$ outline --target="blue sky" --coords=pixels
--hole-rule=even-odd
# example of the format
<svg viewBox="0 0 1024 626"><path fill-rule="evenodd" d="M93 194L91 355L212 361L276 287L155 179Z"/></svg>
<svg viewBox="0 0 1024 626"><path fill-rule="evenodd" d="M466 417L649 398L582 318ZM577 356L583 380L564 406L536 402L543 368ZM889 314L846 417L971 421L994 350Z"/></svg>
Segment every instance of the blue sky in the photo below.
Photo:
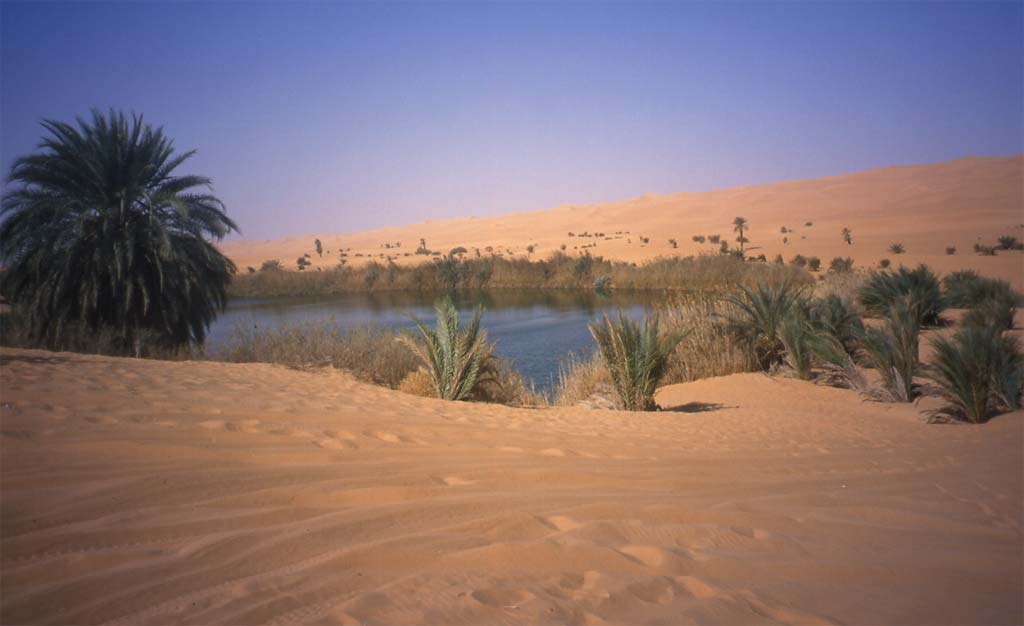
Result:
<svg viewBox="0 0 1024 626"><path fill-rule="evenodd" d="M172 135L178 148L199 150L183 170L209 176L247 238L354 231L417 221L619 200L649 193L691 191L823 176L891 165L935 162L969 156L1002 156L1022 153L1023 3L699 3L601 4L83 3L26 3L0 2L0 159L5 175L13 159L35 149L43 117L68 120L97 107L139 112Z"/></svg>

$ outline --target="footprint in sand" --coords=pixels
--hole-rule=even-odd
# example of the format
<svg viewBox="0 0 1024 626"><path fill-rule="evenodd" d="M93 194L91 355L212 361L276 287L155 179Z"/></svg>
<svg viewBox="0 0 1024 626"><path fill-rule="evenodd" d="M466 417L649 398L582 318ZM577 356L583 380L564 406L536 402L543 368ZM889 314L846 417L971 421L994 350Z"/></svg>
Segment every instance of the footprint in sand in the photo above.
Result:
<svg viewBox="0 0 1024 626"><path fill-rule="evenodd" d="M674 580L677 586L685 593L695 598L702 599L707 599L715 597L719 595L719 591L707 583L700 579L692 576L676 576Z"/></svg>
<svg viewBox="0 0 1024 626"><path fill-rule="evenodd" d="M665 551L659 548L651 546L625 546L618 549L619 552L634 560L651 567L657 567L663 564L666 559L666 555Z"/></svg>
<svg viewBox="0 0 1024 626"><path fill-rule="evenodd" d="M83 418L86 421L95 424L113 424L118 422L118 420L114 418L103 416L91 416Z"/></svg>
<svg viewBox="0 0 1024 626"><path fill-rule="evenodd" d="M316 445L321 448L332 450L349 450L358 448L358 446L352 442L327 438L322 439L318 439L313 442Z"/></svg>
<svg viewBox="0 0 1024 626"><path fill-rule="evenodd" d="M430 478L436 482L448 486L462 486L474 484L475 481L465 479L455 476L440 477L434 476Z"/></svg>
<svg viewBox="0 0 1024 626"><path fill-rule="evenodd" d="M534 598L533 594L525 590L507 589L486 589L482 590L476 590L471 593L472 597L482 604L497 608L506 608L510 609L517 608L522 604Z"/></svg>
<svg viewBox="0 0 1024 626"><path fill-rule="evenodd" d="M544 520L551 526L561 532L573 530L579 528L581 525L574 520L566 516L559 516L557 515L548 517Z"/></svg>

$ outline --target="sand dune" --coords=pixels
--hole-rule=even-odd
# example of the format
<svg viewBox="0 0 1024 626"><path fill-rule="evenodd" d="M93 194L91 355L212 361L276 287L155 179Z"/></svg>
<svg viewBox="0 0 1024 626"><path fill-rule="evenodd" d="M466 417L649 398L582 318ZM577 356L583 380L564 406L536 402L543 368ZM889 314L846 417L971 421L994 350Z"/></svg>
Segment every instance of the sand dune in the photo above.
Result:
<svg viewBox="0 0 1024 626"><path fill-rule="evenodd" d="M362 384L337 371L305 373L268 365L158 362L2 349L2 593L0 622L125 624L292 623L801 623L1022 623L1022 429L1024 412L1000 416L985 426L930 426L921 422L920 407L867 403L851 392L754 374L665 387L657 398L669 411L645 414L569 409L526 410L421 399Z"/></svg>
<svg viewBox="0 0 1024 626"><path fill-rule="evenodd" d="M1018 289L1024 288L1024 256L1019 251L986 258L972 253L975 242L992 244L999 235L1012 235L1024 241L1024 155L1010 158L971 158L932 165L889 168L828 178L707 192L641 197L630 201L590 206L573 206L487 218L468 218L429 222L348 235L325 233L267 241L237 241L224 244L223 249L245 271L246 266L258 267L266 259L278 259L294 270L296 257L310 253L314 266L333 267L339 263L339 249L351 248L347 261L358 265L371 257L383 262L390 255L398 264L423 262L424 256L411 255L423 237L431 250L446 252L459 245L485 254L488 246L506 256L542 258L566 245L570 254L586 251L613 259L640 261L663 256L696 254L718 250L715 245L692 242L693 235L719 234L733 241L731 222L738 214L749 219L752 255L818 256L826 263L835 256L853 257L859 266L875 266L882 257L904 265L925 262L942 272L971 268L1012 281ZM903 242L907 253L897 256L886 250L894 242ZM853 245L844 244L840 232L845 226L853 230ZM315 255L313 238L320 237L326 251L322 258ZM567 237L569 232L604 233L604 237ZM957 255L947 256L946 246L957 247ZM535 245L533 255L527 255L527 245ZM672 248L668 239L677 239L678 248ZM650 238L650 244L642 244L640 236ZM783 235L782 226L794 231ZM385 243L402 247L387 249Z"/></svg>

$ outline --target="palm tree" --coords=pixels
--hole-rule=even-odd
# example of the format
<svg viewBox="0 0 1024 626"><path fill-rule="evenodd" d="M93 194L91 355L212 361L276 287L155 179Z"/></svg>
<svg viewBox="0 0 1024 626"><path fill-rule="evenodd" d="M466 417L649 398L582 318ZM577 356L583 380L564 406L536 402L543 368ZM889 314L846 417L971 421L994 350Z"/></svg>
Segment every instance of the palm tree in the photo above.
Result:
<svg viewBox="0 0 1024 626"><path fill-rule="evenodd" d="M435 302L437 317L435 329L431 329L415 317L409 315L419 332L418 336L401 335L398 339L412 350L429 376L433 390L439 399L461 401L471 399L478 386L486 382L494 382L494 368L493 345L487 342L487 332L479 326L483 310L478 306L468 327L461 329L456 308L450 297Z"/></svg>
<svg viewBox="0 0 1024 626"><path fill-rule="evenodd" d="M844 227L841 232L843 239L848 245L852 245L852 232L848 227Z"/></svg>
<svg viewBox="0 0 1024 626"><path fill-rule="evenodd" d="M77 119L77 127L48 119L41 124L50 134L41 141L39 153L15 160L8 180L13 187L5 196L0 211L0 260L9 268L2 287L13 303L27 312L34 335L52 347L59 347L69 330L114 332L118 351L141 356L144 342L170 347L203 342L207 328L227 301L226 289L236 268L207 238L219 240L238 227L227 217L222 201L201 188L210 188L210 178L171 174L195 152L174 153L172 141L161 130L143 124L143 117L111 111L105 116L95 109L90 120Z"/></svg>
<svg viewBox="0 0 1024 626"><path fill-rule="evenodd" d="M742 217L736 217L733 222L734 226L734 232L738 233L737 241L740 245L740 254L742 255L744 251L744 244L749 240L744 237L745 230L748 226L748 223L746 219Z"/></svg>

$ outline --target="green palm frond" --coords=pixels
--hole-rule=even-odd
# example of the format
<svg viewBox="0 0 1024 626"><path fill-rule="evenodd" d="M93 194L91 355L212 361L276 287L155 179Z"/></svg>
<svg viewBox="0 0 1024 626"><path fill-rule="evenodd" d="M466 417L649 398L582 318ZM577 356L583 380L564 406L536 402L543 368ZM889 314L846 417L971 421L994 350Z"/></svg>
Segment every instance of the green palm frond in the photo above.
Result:
<svg viewBox="0 0 1024 626"><path fill-rule="evenodd" d="M437 319L433 330L416 318L410 315L418 333L414 337L401 335L400 340L410 347L430 376L438 397L447 400L467 400L471 398L478 385L488 381L493 374L493 346L487 342L487 332L480 327L482 308L477 308L471 321L464 330L460 330L458 313L451 298L444 298L435 304Z"/></svg>
<svg viewBox="0 0 1024 626"><path fill-rule="evenodd" d="M681 332L661 333L659 329L659 316L645 317L642 323L638 323L621 314L616 322L606 315L603 321L590 324L590 332L597 343L616 390L627 410L651 410L655 407L654 394L657 384L665 374L671 355L684 336Z"/></svg>
<svg viewBox="0 0 1024 626"><path fill-rule="evenodd" d="M786 320L803 311L806 306L806 290L792 282L787 281L774 286L763 282L753 287L739 286L739 292L728 296L724 299L734 307L735 312L725 317L725 328L736 344L748 352L763 371L782 363L785 352L785 346L781 337L782 327Z"/></svg>
<svg viewBox="0 0 1024 626"><path fill-rule="evenodd" d="M929 412L931 419L955 419L977 422L985 421L998 409L1019 409L1024 377L1024 358L1016 338L1003 335L999 327L965 326L950 339L943 337L934 338L931 342L935 357L926 374L934 382L939 393L946 402L946 406Z"/></svg>

